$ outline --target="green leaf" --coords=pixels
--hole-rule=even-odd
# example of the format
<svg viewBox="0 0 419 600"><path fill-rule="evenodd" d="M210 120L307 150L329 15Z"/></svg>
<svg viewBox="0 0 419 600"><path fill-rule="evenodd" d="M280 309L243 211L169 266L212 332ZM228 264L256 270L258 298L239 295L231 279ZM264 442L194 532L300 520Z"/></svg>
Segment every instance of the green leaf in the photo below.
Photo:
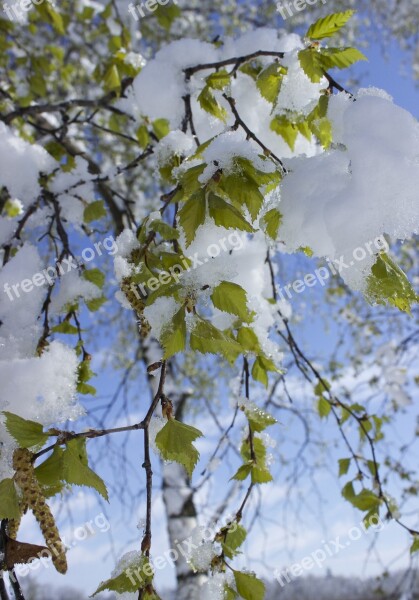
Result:
<svg viewBox="0 0 419 600"><path fill-rule="evenodd" d="M231 559L238 554L237 550L244 542L246 538L247 533L244 527L235 523L234 529L228 529L227 533L224 535L221 543L223 551L226 556Z"/></svg>
<svg viewBox="0 0 419 600"><path fill-rule="evenodd" d="M333 36L337 32L344 26L355 13L353 9L348 11L332 14L318 20L310 26L305 36L307 39L318 40Z"/></svg>
<svg viewBox="0 0 419 600"><path fill-rule="evenodd" d="M243 321L248 323L252 321L252 315L247 307L247 295L245 290L240 285L226 281L222 281L213 291L211 298L215 307L222 311L238 316Z"/></svg>
<svg viewBox="0 0 419 600"><path fill-rule="evenodd" d="M96 394L96 389L95 387L88 384L82 382L78 384L77 388L77 392L81 394L87 395L91 395L95 396Z"/></svg>
<svg viewBox="0 0 419 600"><path fill-rule="evenodd" d="M21 214L21 208L19 204L20 203L13 203L10 199L8 200L7 200L4 206L4 210L9 218L14 218Z"/></svg>
<svg viewBox="0 0 419 600"><path fill-rule="evenodd" d="M191 334L190 343L191 349L203 353L220 354L226 358L231 364L234 363L241 351L240 345L231 337L227 334L222 332L206 320L199 318Z"/></svg>
<svg viewBox="0 0 419 600"><path fill-rule="evenodd" d="M213 94L212 94L208 85L206 85L201 92L198 97L198 101L202 109L213 116L220 120L225 121L227 116L227 111L219 103Z"/></svg>
<svg viewBox="0 0 419 600"><path fill-rule="evenodd" d="M246 600L262 600L265 596L265 587L264 583L255 576L251 574L239 571L233 570L237 590L240 596Z"/></svg>
<svg viewBox="0 0 419 600"><path fill-rule="evenodd" d="M89 223L93 221L97 220L107 215L106 210L104 206L104 202L100 200L99 201L95 201L87 205L84 211L84 215L83 219L85 223Z"/></svg>
<svg viewBox="0 0 419 600"><path fill-rule="evenodd" d="M185 311L185 307L182 306L178 312L174 316L171 322L164 327L163 328L160 337L160 341L164 349L164 357L165 359L169 358L175 354L184 350L186 345L186 332Z"/></svg>
<svg viewBox="0 0 419 600"><path fill-rule="evenodd" d="M273 208L264 215L261 220L261 224L268 235L272 239L276 241L277 240L279 228L282 222L282 215L277 209Z"/></svg>
<svg viewBox="0 0 419 600"><path fill-rule="evenodd" d="M224 590L224 599L222 600L235 600L237 597L237 593L232 588L227 585L225 585Z"/></svg>
<svg viewBox="0 0 419 600"><path fill-rule="evenodd" d="M107 300L105 296L100 296L100 297L85 301L86 305L89 310L89 311L94 312L98 310Z"/></svg>
<svg viewBox="0 0 419 600"><path fill-rule="evenodd" d="M157 119L152 123L152 127L155 134L159 140L159 141L167 135L170 131L170 125L168 120L166 119Z"/></svg>
<svg viewBox="0 0 419 600"><path fill-rule="evenodd" d="M313 83L319 83L324 76L324 68L322 60L322 55L314 48L307 48L298 52L298 57L302 68L305 73Z"/></svg>
<svg viewBox="0 0 419 600"><path fill-rule="evenodd" d="M209 196L209 212L210 216L214 221L217 226L224 227L228 229L232 228L250 232L254 231L253 227L249 224L240 212L234 207L215 194L211 193Z"/></svg>
<svg viewBox="0 0 419 600"><path fill-rule="evenodd" d="M264 197L259 189L259 185L251 178L233 174L234 175L223 176L221 184L222 189L225 191L232 201L241 205L245 204L246 205L253 220L257 217L263 203Z"/></svg>
<svg viewBox="0 0 419 600"><path fill-rule="evenodd" d="M347 474L350 466L351 459L349 458L338 459L339 467L339 477L344 475Z"/></svg>
<svg viewBox="0 0 419 600"><path fill-rule="evenodd" d="M259 341L256 334L251 328L247 327L241 327L238 332L237 337L237 341L242 347L244 351L249 352L256 352L260 351Z"/></svg>
<svg viewBox="0 0 419 600"><path fill-rule="evenodd" d="M251 465L251 482L257 484L268 483L272 481L272 476L266 464L266 455L267 453L266 448L262 439L257 437L253 437L253 447L255 458L254 462L252 459L249 440L245 440L242 445L241 450L241 454L245 463L243 466Z"/></svg>
<svg viewBox="0 0 419 600"><path fill-rule="evenodd" d="M359 494L349 498L351 504L360 510L368 510L375 509L380 506L381 500L378 496L371 491L364 488Z"/></svg>
<svg viewBox="0 0 419 600"><path fill-rule="evenodd" d="M60 35L65 35L65 31L64 24L63 20L60 14L53 8L49 2L45 2L37 5L35 4L36 8L41 15L45 21L49 22Z"/></svg>
<svg viewBox="0 0 419 600"><path fill-rule="evenodd" d="M126 566L124 570L120 574L101 583L100 585L91 597L92 597L105 590L114 591L120 594L137 592L138 593L139 589L143 589L153 581L153 575L148 574L153 572L149 559L145 556L141 555Z"/></svg>
<svg viewBox="0 0 419 600"><path fill-rule="evenodd" d="M105 274L100 270L96 268L92 269L83 271L82 277L86 280L92 283L101 289L103 288L105 281Z"/></svg>
<svg viewBox="0 0 419 600"><path fill-rule="evenodd" d="M172 200L176 202L185 201L191 197L195 192L202 192L202 184L199 180L199 177L203 172L207 164L203 163L202 164L196 165L185 171L179 181L181 188L177 196Z"/></svg>
<svg viewBox="0 0 419 600"><path fill-rule="evenodd" d="M331 406L330 402L328 402L325 397L321 395L318 397L317 404L317 410L321 418L325 418L330 414L331 410Z"/></svg>
<svg viewBox="0 0 419 600"><path fill-rule="evenodd" d="M248 159L237 155L234 159L234 163L237 165L237 169L243 173L247 179L249 179L259 186L268 184L277 185L280 183L282 176L281 172L275 168L273 171L263 171L256 168L252 162ZM266 162L268 159L261 157Z"/></svg>
<svg viewBox="0 0 419 600"><path fill-rule="evenodd" d="M341 494L342 492L342 495L346 500L351 501L352 499L355 495L355 493L352 482L348 482L343 488Z"/></svg>
<svg viewBox="0 0 419 600"><path fill-rule="evenodd" d="M51 331L55 333L70 334L78 334L78 329L68 321L64 320L59 324L53 327Z"/></svg>
<svg viewBox="0 0 419 600"><path fill-rule="evenodd" d="M103 79L103 84L104 90L110 92L114 91L119 90L121 85L121 81L119 73L118 68L114 63L106 70Z"/></svg>
<svg viewBox="0 0 419 600"><path fill-rule="evenodd" d="M243 66L239 68L239 71L249 76L255 81L256 81L258 76L262 69L262 67L258 61L247 61Z"/></svg>
<svg viewBox="0 0 419 600"><path fill-rule="evenodd" d="M171 241L179 237L179 231L170 225L163 221L158 219L153 221L150 225L150 229L160 234L163 239L166 240Z"/></svg>
<svg viewBox="0 0 419 600"><path fill-rule="evenodd" d="M220 70L215 72L210 75L206 78L206 82L209 87L213 89L221 90L225 88L230 82L230 76L224 68Z"/></svg>
<svg viewBox="0 0 419 600"><path fill-rule="evenodd" d="M108 501L108 495L106 487L103 481L88 465L88 461L86 447L86 439L82 438L77 438L67 442L62 457L63 472L62 473L63 480L70 484L94 488L104 499Z"/></svg>
<svg viewBox="0 0 419 600"><path fill-rule="evenodd" d="M320 58L325 69L329 69L335 67L342 69L346 68L359 61L368 60L364 54L355 48L347 47L349 48L341 48L321 49L320 53L322 58Z"/></svg>
<svg viewBox="0 0 419 600"><path fill-rule="evenodd" d="M418 302L419 298L406 275L398 265L386 254L382 253L378 257L376 262L372 268L371 274L367 279L367 284L366 297L369 302L380 304L389 304L396 307L400 310L411 314L411 305Z"/></svg>
<svg viewBox="0 0 419 600"><path fill-rule="evenodd" d="M60 492L63 488L63 458L64 450L59 446L55 446L53 451L49 457L35 469L35 475L42 488L45 497L50 497Z"/></svg>
<svg viewBox="0 0 419 600"><path fill-rule="evenodd" d="M168 31L170 30L172 24L181 14L180 7L174 4L170 4L169 6L158 5L157 9L154 13L157 19L158 23ZM148 600L145 597L144 600Z"/></svg>
<svg viewBox="0 0 419 600"><path fill-rule="evenodd" d="M29 420L24 419L21 417L10 412L4 411L3 413L6 417L5 425L7 430L19 445L20 448L31 448L37 446L43 446L50 436L43 431L43 426L39 423Z"/></svg>
<svg viewBox="0 0 419 600"><path fill-rule="evenodd" d="M254 380L260 382L267 387L268 383L268 372L278 372L278 369L272 361L263 355L259 355L256 359L253 365L252 370L252 376Z"/></svg>
<svg viewBox="0 0 419 600"><path fill-rule="evenodd" d="M78 370L78 377L77 392L84 394L89 394L96 395L96 390L93 386L87 385L86 382L96 375L92 371L90 365L90 360L86 359L79 363Z"/></svg>
<svg viewBox="0 0 419 600"><path fill-rule="evenodd" d="M183 465L190 477L199 459L199 453L193 445L193 442L198 438L203 436L202 432L195 428L170 418L165 425L159 432L156 437L155 443L161 453L164 460L174 461Z"/></svg>
<svg viewBox="0 0 419 600"><path fill-rule="evenodd" d="M256 484L260 484L269 483L274 480L268 468L265 466L254 465L252 469L251 475L251 479L252 483Z"/></svg>
<svg viewBox="0 0 419 600"><path fill-rule="evenodd" d="M142 148L146 148L148 146L150 139L149 133L148 132L148 128L144 125L142 125L137 129L136 136L139 143Z"/></svg>
<svg viewBox="0 0 419 600"><path fill-rule="evenodd" d="M260 432L264 430L269 426L276 424L277 420L271 415L267 412L261 409L257 405L245 406L244 412L248 420L250 425L253 432Z"/></svg>
<svg viewBox="0 0 419 600"><path fill-rule="evenodd" d="M413 539L413 542L410 548L410 555L419 551L419 536L417 535L415 535Z"/></svg>
<svg viewBox="0 0 419 600"><path fill-rule="evenodd" d="M294 149L296 140L298 136L299 131L297 126L289 121L286 117L282 116L276 116L271 122L270 129L279 135L281 135L292 151Z"/></svg>
<svg viewBox="0 0 419 600"><path fill-rule="evenodd" d="M19 501L14 482L12 478L5 478L0 483L0 519L18 519L21 513L19 507Z"/></svg>
<svg viewBox="0 0 419 600"><path fill-rule="evenodd" d="M274 62L259 73L256 84L262 96L271 103L276 103L281 87L284 69L278 62Z"/></svg>
<svg viewBox="0 0 419 600"><path fill-rule="evenodd" d="M254 464L253 462L247 462L249 463L240 466L236 473L232 476L230 480L235 480L242 481L244 480L251 474Z"/></svg>
<svg viewBox="0 0 419 600"><path fill-rule="evenodd" d="M203 190L199 190L190 197L179 211L178 216L180 226L183 228L188 247L195 238L198 227L204 224L206 212L206 204L205 193Z"/></svg>

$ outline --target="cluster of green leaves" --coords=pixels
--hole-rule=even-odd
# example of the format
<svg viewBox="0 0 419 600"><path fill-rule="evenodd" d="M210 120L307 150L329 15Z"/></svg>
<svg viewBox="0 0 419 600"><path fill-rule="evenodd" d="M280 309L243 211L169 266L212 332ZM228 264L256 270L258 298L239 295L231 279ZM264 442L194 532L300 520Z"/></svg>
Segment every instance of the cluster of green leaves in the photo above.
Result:
<svg viewBox="0 0 419 600"><path fill-rule="evenodd" d="M234 584L230 585L226 584L224 590L224 596L226 600L233 600L239 597L248 600L262 600L265 596L265 584L253 574L243 571L235 570L228 564L226 559L234 559L240 552L240 548L246 539L247 535L246 529L235 520L225 526L216 534L215 541L221 544L221 554L215 556L212 561L211 570L214 572L225 572L227 567L232 571L234 578Z"/></svg>
<svg viewBox="0 0 419 600"><path fill-rule="evenodd" d="M268 413L254 405L249 405L242 408L249 423L249 434L242 444L240 451L244 463L239 468L235 474L231 479L242 481L247 479L250 476L252 484L260 484L272 481L272 477L267 464L267 451L264 443L262 439L253 434L263 432L267 427L276 424L276 419Z"/></svg>
<svg viewBox="0 0 419 600"><path fill-rule="evenodd" d="M355 492L353 481L349 481L342 490L342 496L356 508L364 512L365 513L363 519L364 524L367 528L372 525L373 522L377 523L379 518L379 510L383 503L383 499L378 496L374 491L364 488L357 494Z"/></svg>
<svg viewBox="0 0 419 600"><path fill-rule="evenodd" d="M61 444L57 443L50 454L34 471L44 496L48 498L53 496L62 491L64 487L74 485L92 487L107 501L108 495L106 487L102 479L89 467L86 446L86 439L81 437L67 440ZM20 447L29 449L33 452L37 452L42 449L48 440L62 433L54 429L44 432L42 425L36 422L22 418L10 412L4 412L6 429ZM12 479L6 478L0 482L0 518L15 519L19 517L21 513L18 496Z"/></svg>
<svg viewBox="0 0 419 600"><path fill-rule="evenodd" d="M342 28L353 15L355 11L350 10L340 13L335 13L320 19L309 28L306 34L306 38L312 42L309 47L299 52L299 57L300 63L304 71L313 83L319 83L327 70L334 68L344 69L361 60L367 60L365 56L358 50L354 48L320 48L319 40L330 38Z"/></svg>
<svg viewBox="0 0 419 600"><path fill-rule="evenodd" d="M131 560L119 574L101 583L91 597L95 596L99 593L106 590L117 592L119 594L141 592L140 597L144 600L161 600L155 591L153 585L154 571L152 566L148 557L144 555L139 555Z"/></svg>
<svg viewBox="0 0 419 600"><path fill-rule="evenodd" d="M181 249L178 230L161 219L150 220L146 218L136 233L142 249L133 251L130 258L133 274L129 277L130 284L141 286L153 284L154 290L149 289L141 301L144 306L150 306L161 296L174 298L178 304L178 309L169 323L162 328L160 339L166 359L186 349L188 341L191 349L200 353L221 355L233 365L240 354L255 356L251 374L255 380L268 385L268 371L276 372L277 368L271 359L265 355L251 326L255 314L249 309L246 291L239 285L229 281L222 281L210 291L213 307L234 316L233 326L223 332L215 327L209 320L198 314L199 290L181 284L182 271L190 269L191 261L185 257L188 247L195 238L199 228L209 216L218 226L250 233L255 231L256 220L260 217L260 225L268 237L276 239L282 216L276 208L269 208L264 213L264 198L267 191L275 188L281 180L281 174L270 160L263 156L258 157L266 163L266 171L256 168L249 159L237 155L227 173L220 169L205 185L200 182L199 177L207 166L204 162L184 170L176 178L172 171L179 163L177 158L169 158L163 167L165 179L178 187L171 201L179 206L177 216L178 222L184 233L186 248ZM201 156L208 142L199 148L191 160ZM179 277L165 277L172 268L177 268ZM193 321L192 328L188 328L186 322L191 312ZM168 242L172 242L170 252Z"/></svg>

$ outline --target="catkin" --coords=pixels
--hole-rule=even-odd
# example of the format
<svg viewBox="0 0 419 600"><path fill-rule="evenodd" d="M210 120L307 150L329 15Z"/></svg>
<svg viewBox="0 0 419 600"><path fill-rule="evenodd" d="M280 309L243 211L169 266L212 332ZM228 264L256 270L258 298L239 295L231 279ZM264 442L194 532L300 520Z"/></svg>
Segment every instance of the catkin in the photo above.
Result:
<svg viewBox="0 0 419 600"><path fill-rule="evenodd" d="M23 503L20 503L20 507L21 513L19 517L15 519L10 519L7 524L7 533L10 538L16 540L18 532L21 522L23 515L25 515L27 511L27 505L23 500Z"/></svg>
<svg viewBox="0 0 419 600"><path fill-rule="evenodd" d="M138 318L140 325L140 331L141 337L145 338L150 333L151 328L148 322L145 318L143 314L145 306L144 302L141 299L135 289L135 284L128 278L124 278L121 285L121 289L130 305L135 312Z"/></svg>
<svg viewBox="0 0 419 600"><path fill-rule="evenodd" d="M14 451L13 460L13 466L16 472L14 478L16 483L22 491L24 503L30 508L39 524L47 546L51 553L52 561L57 571L63 574L67 571L67 563L63 544L56 526L54 518L46 501L35 475L32 460L33 455L28 449L18 449Z"/></svg>
<svg viewBox="0 0 419 600"><path fill-rule="evenodd" d="M7 526L7 530L8 536L12 539L16 539L17 537L18 530L21 522L21 516L18 518L9 520Z"/></svg>

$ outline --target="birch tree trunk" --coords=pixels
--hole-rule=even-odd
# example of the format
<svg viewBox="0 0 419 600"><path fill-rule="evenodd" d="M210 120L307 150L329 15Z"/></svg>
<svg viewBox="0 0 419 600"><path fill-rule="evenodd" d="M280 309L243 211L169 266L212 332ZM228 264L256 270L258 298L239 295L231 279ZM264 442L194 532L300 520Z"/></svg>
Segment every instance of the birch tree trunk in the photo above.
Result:
<svg viewBox="0 0 419 600"><path fill-rule="evenodd" d="M185 469L178 463L161 463L162 471L162 485L163 499L166 510L167 525L170 548L177 551L178 557L175 562L177 585L176 600L199 600L199 588L206 578L203 574L194 573L182 553L178 551L178 546L182 546L182 542L191 537L193 531L198 525L197 515L194 503L193 492L189 477ZM180 422L190 393L184 391L179 392L174 382L172 370L168 368L166 375L166 393L172 402L175 416ZM159 344L154 340L146 340L143 344L144 360L148 366L161 359L161 350ZM157 379L151 376L150 383L153 393L156 391Z"/></svg>

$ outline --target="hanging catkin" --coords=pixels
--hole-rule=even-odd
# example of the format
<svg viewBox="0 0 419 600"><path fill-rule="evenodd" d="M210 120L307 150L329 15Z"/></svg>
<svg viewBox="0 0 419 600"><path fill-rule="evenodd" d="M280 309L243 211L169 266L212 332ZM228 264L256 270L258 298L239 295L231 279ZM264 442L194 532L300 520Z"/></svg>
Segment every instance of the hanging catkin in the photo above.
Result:
<svg viewBox="0 0 419 600"><path fill-rule="evenodd" d="M28 449L18 449L14 451L13 460L13 466L16 472L14 476L14 480L21 490L23 497L23 503L27 505L32 511L41 528L47 546L51 553L53 563L57 571L63 574L67 571L67 565L64 548L53 516L42 492L35 475L32 460L33 455Z"/></svg>
<svg viewBox="0 0 419 600"><path fill-rule="evenodd" d="M130 305L135 312L138 318L140 326L140 333L141 337L145 338L150 333L151 328L148 322L145 318L143 313L144 311L145 305L144 301L140 297L137 287L131 280L130 278L125 277L122 282L121 289Z"/></svg>
<svg viewBox="0 0 419 600"><path fill-rule="evenodd" d="M16 539L17 537L18 530L20 526L22 517L20 514L19 518L9 520L7 526L7 532L8 536L12 539Z"/></svg>

